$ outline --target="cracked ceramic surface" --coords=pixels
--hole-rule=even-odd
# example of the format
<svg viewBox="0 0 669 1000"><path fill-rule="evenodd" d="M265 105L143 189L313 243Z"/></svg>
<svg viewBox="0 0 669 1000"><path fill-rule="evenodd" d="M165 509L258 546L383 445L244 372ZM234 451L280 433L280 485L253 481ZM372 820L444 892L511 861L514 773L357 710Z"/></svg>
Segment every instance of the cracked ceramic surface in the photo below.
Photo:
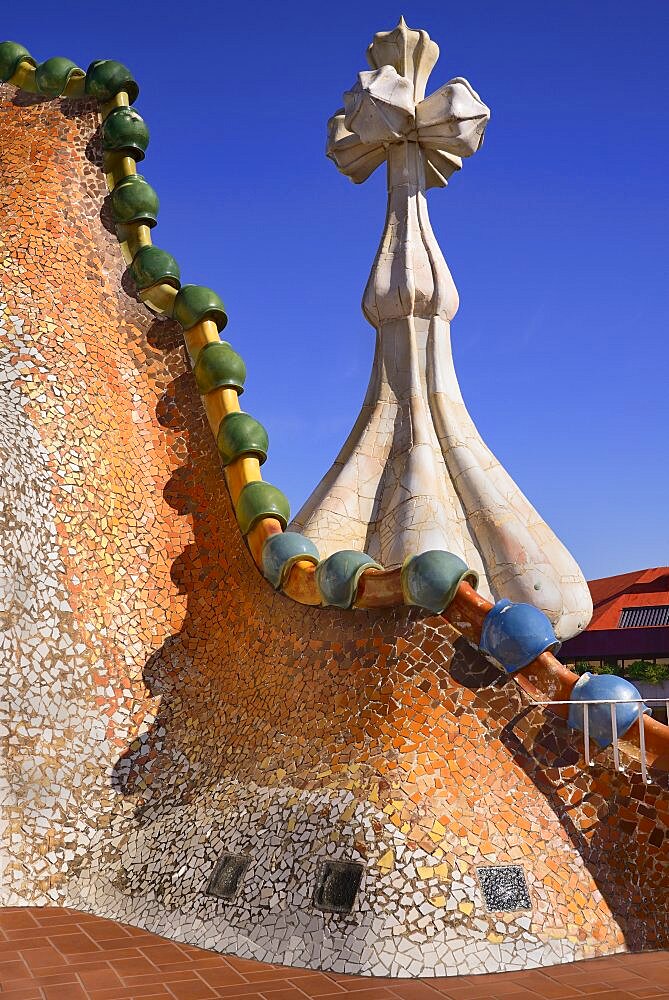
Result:
<svg viewBox="0 0 669 1000"><path fill-rule="evenodd" d="M227 352L191 371L176 323L156 320L122 286L123 266L117 242L106 228L97 111L93 102L41 101L0 85L0 268L0 383L4 438L0 443L5 601L0 606L0 901L72 906L144 926L175 939L252 958L371 975L451 975L525 968L619 951L664 948L669 940L667 893L668 794L666 770L645 784L636 759L625 755L620 772L607 748L586 767L573 733L475 650L440 615L407 606L352 611L304 606L285 598L260 577L239 532L209 427L197 394L197 379L244 383L244 366ZM317 913L312 897L324 862L364 864L363 882L350 916ZM489 912L481 890L480 869L523 867L532 911ZM252 858L238 895L230 904L206 894L211 874L225 851Z"/></svg>
<svg viewBox="0 0 669 1000"><path fill-rule="evenodd" d="M490 111L466 80L456 77L425 99L425 84L440 51L425 32L410 30L402 20L394 31L376 34L368 54L372 70L360 73L357 83L344 95L345 107L330 120L327 151L341 171L359 184L385 160L388 173L388 206L385 228L363 299L363 312L377 332L372 375L362 410L336 461L296 517L292 525L315 542L324 557L341 548L361 549L388 568L399 566L409 556L432 549L446 549L463 559L480 575L479 591L488 598L533 603L547 614L561 640L585 628L593 611L589 591L578 565L483 442L465 406L454 369L449 328L458 307L458 293L429 222L426 197L427 188L445 185L449 176L481 146Z"/></svg>

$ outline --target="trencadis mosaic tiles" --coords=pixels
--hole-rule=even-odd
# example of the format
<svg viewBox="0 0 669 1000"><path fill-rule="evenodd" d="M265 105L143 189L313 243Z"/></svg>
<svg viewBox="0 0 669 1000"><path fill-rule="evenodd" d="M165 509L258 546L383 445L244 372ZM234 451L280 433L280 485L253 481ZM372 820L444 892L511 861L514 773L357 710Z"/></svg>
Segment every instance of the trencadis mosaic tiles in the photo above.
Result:
<svg viewBox="0 0 669 1000"><path fill-rule="evenodd" d="M172 256L151 244L151 230L157 223L159 196L136 170L148 143L148 132L140 116L130 106L140 91L128 68L111 60L93 61L85 73L69 60L58 57L38 64L23 46L7 41L0 43L0 76L30 94L75 96L94 95L101 103L103 161L115 228L124 257L144 303L156 314L179 321L207 416L215 436L236 518L257 566L274 586L301 604L342 607L392 607L402 602L443 613L508 672L518 672L520 686L536 695L549 691L553 708L584 734L587 766L590 731L602 748L613 742L616 767L618 738L622 735L640 748L643 780L647 781L647 762L669 768L669 728L654 723L634 686L620 679L581 677L563 669L553 655L559 644L549 617L532 603L513 603L505 597L492 604L474 591L480 576L456 555L439 549L410 554L401 567L385 570L363 551L337 550L321 562L313 541L286 529L290 512L287 500L277 488L261 480L260 466L266 458L268 438L264 428L248 414L240 411L238 397L246 378L244 362L219 336L228 319L220 296L204 286L180 283L180 269ZM414 109L420 121L419 142L434 169L431 141L420 130L434 111L444 148L437 156L449 175L461 161L444 150L454 141L462 154L461 140L470 154L479 146L488 113L468 84L458 77ZM401 17L396 30L378 33L367 53L374 65L389 57L396 67L385 64L370 74L361 74L355 92L364 104L367 86L380 86L391 106L396 96L394 85L386 92L386 83L400 71L407 76L398 86L405 94L411 78L420 90L439 50L424 32L409 29ZM573 713L572 696L586 701L596 694L598 698L615 696L621 704L611 705L609 735L595 716L607 707L595 706L590 729L588 708ZM508 520L495 500L488 514L506 566L510 549L502 537ZM359 137L340 135L335 144L344 157L329 153L346 173ZM531 544L517 550L514 564L537 570L547 555L545 536L543 555L530 559ZM356 179L363 180L385 154L382 145ZM551 571L564 566L560 545L550 551ZM563 621L582 629L586 619L572 609ZM403 333L412 343L419 317L412 317ZM541 598L542 608L552 607L555 622L563 619L559 608ZM405 193L399 196L405 212L414 200ZM564 580L568 592L574 580L571 568ZM442 260L440 281L451 281ZM388 128L383 113L373 128ZM445 183L445 176L431 175L431 182ZM537 578L532 593L542 591L543 584ZM363 114L361 121L367 136L370 124ZM447 361L434 362L434 375ZM472 120L466 108L477 111Z"/></svg>
<svg viewBox="0 0 669 1000"><path fill-rule="evenodd" d="M149 927L158 933L255 958L374 974L439 975L517 968L624 950L668 945L667 772L654 771L647 786L632 758L616 773L606 749L586 771L571 733L468 645L442 617L407 608L359 612L301 607L272 590L258 575L238 530L176 325L151 319L133 295L109 227L95 107L33 98L2 87L0 241L6 567L8 586L0 643L5 666L2 729L4 902L66 903ZM532 905L527 912L488 912L477 870L502 866L523 867ZM344 861L365 867L351 913L323 913L313 903L323 864ZM224 851L252 859L232 902L212 898L206 888Z"/></svg>

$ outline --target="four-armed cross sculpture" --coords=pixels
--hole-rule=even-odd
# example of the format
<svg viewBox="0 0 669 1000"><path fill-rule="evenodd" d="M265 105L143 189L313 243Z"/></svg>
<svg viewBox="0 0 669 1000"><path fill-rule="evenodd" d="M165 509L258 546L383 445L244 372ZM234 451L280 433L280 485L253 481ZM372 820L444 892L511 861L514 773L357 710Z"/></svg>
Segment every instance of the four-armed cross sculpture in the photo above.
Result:
<svg viewBox="0 0 669 1000"><path fill-rule="evenodd" d="M426 189L446 185L449 176L481 146L490 111L465 79L455 78L425 99L426 82L440 52L426 32L409 29L402 18L394 31L377 33L367 53L372 70L360 73L357 84L344 95L344 106L329 122L327 154L352 181L361 183L386 159L388 175L388 205L385 228L363 299L363 313L378 332L373 371L361 413L337 460L297 516L293 526L315 540L323 557L343 547L363 550L388 568L400 565L407 556L431 549L446 549L458 555L479 573L482 594L535 604L548 614L562 639L583 629L593 612L589 591L577 564L482 441L464 405L453 366L449 327L459 305L457 290L428 220Z"/></svg>

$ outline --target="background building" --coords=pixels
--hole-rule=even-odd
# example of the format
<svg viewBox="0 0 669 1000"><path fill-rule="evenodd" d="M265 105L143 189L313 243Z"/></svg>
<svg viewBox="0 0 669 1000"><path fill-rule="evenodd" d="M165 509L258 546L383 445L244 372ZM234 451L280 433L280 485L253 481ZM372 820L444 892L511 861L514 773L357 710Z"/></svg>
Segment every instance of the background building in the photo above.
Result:
<svg viewBox="0 0 669 1000"><path fill-rule="evenodd" d="M645 697L669 698L669 566L646 569L595 580L589 582L594 608L592 620L585 631L564 643L558 655L562 662L579 672L589 671L618 673L634 682ZM667 710L666 706L652 710L655 716L666 722Z"/></svg>

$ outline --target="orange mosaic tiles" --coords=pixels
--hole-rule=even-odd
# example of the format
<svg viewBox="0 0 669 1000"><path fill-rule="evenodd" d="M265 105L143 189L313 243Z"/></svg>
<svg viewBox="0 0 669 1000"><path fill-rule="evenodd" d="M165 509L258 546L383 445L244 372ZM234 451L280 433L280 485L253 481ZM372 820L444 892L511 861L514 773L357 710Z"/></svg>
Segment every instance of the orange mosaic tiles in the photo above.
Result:
<svg viewBox="0 0 669 1000"><path fill-rule="evenodd" d="M28 97L0 87L0 340L3 352L3 463L8 527L3 555L12 584L3 614L6 694L3 719L5 902L70 905L140 925L167 936L246 957L348 972L409 977L521 969L621 951L667 946L669 938L668 775L652 769L648 786L629 756L618 773L604 750L588 770L565 723L549 716L466 642L443 618L412 609L342 611L301 606L274 592L258 573L237 528L217 456L175 323L153 320L136 296L111 231L93 105ZM363 864L361 889L350 914L322 913L312 902L319 870L332 859ZM504 911L486 906L480 870L499 866L522 868L531 906ZM250 865L235 899L225 903L205 891L215 864L224 851L249 856Z"/></svg>

